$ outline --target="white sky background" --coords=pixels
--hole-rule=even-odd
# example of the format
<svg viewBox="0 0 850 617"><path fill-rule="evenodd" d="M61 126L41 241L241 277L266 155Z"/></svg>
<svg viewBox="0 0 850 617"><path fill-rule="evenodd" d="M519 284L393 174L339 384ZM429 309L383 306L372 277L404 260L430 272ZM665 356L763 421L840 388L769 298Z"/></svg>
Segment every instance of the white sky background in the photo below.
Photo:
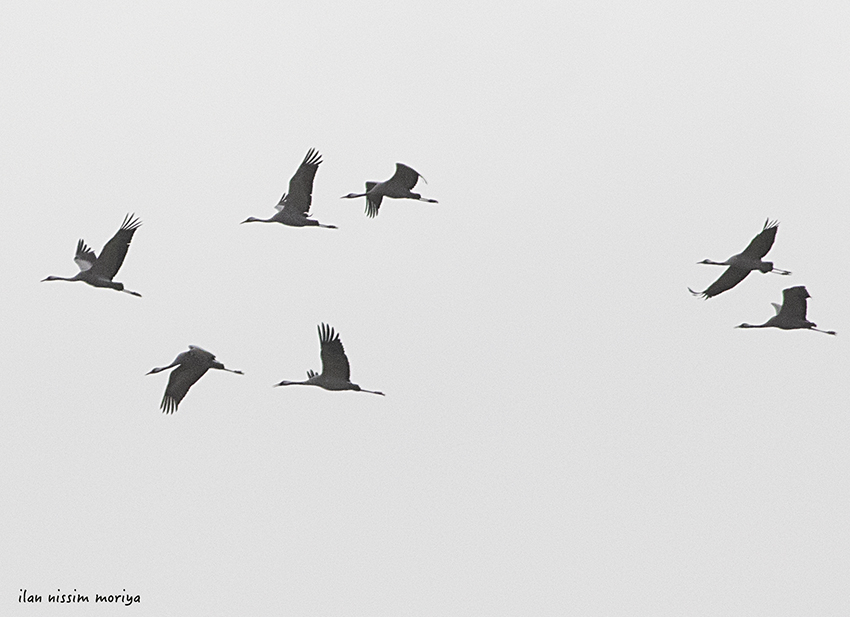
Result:
<svg viewBox="0 0 850 617"><path fill-rule="evenodd" d="M531 1L498 7L494 3L230 4L6 2L0 26L0 199L4 205L3 392L0 614L91 614L92 607L18 605L18 591L140 594L140 606L97 611L151 615L843 615L848 613L850 416L847 373L850 164L850 8L844 3L571 3ZM82 236L98 253L129 211L143 219L118 279L143 299L75 283L38 283L47 275L73 276L75 242ZM782 221L770 258L793 277L753 274L737 288L707 302L690 297L685 286L705 289L723 270L695 263L741 252L768 217ZM248 216L267 217L309 147L323 154L314 189L313 216L339 230L238 224ZM324 320L340 331L356 382L387 397L271 385L320 367L316 325ZM172 361L189 344L202 345L245 376L212 371L193 387L173 417L158 410L168 376L143 374ZM338 198L391 175L399 160L428 179L415 189L440 204L386 200L376 220L365 218L363 201ZM803 284L810 291L809 319L839 334L733 329L769 319L784 287Z"/></svg>

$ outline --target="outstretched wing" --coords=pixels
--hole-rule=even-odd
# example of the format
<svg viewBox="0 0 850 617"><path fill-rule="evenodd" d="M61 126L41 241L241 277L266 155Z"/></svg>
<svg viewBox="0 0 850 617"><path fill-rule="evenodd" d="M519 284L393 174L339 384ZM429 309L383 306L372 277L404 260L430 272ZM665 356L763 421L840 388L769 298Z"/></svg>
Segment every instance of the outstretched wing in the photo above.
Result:
<svg viewBox="0 0 850 617"><path fill-rule="evenodd" d="M366 195L366 208L365 212L368 218L373 218L378 215L378 212L383 198L383 194L371 195ZM366 182L365 184L367 193L379 183L376 182Z"/></svg>
<svg viewBox="0 0 850 617"><path fill-rule="evenodd" d="M318 328L320 339L321 348L322 374L332 378L348 381L350 377L350 366L338 334L335 333L333 328L323 323Z"/></svg>
<svg viewBox="0 0 850 617"><path fill-rule="evenodd" d="M401 163L397 163L395 173L389 182L396 183L400 186L408 190L412 189L416 184L421 175L411 168Z"/></svg>
<svg viewBox="0 0 850 617"><path fill-rule="evenodd" d="M86 271L92 268L92 266L96 263L97 259L95 252L89 247L85 243L83 239L79 239L74 260L79 267L81 271Z"/></svg>
<svg viewBox="0 0 850 617"><path fill-rule="evenodd" d="M282 204L286 207L291 208L305 216L309 212L312 201L312 194L314 179L319 165L322 161L321 156L316 150L311 148L307 153L299 168L290 180L288 193L284 193L278 206Z"/></svg>
<svg viewBox="0 0 850 617"><path fill-rule="evenodd" d="M92 268L92 272L111 280L118 272L124 260L134 233L141 223L133 214L128 214L125 218L120 229L106 244Z"/></svg>
<svg viewBox="0 0 850 617"><path fill-rule="evenodd" d="M769 252L774 242L778 228L778 221L771 222L768 218L765 223L763 230L754 238L742 253L744 256L755 259L760 260Z"/></svg>
<svg viewBox="0 0 850 617"><path fill-rule="evenodd" d="M779 314L783 319L787 318L794 321L806 321L807 303L808 292L804 286L798 286L794 287L783 289L783 302Z"/></svg>
<svg viewBox="0 0 850 617"><path fill-rule="evenodd" d="M187 362L180 365L171 372L167 386L162 400L161 407L162 411L167 414L174 413L190 388L195 383L207 372L209 366L193 362Z"/></svg>
<svg viewBox="0 0 850 617"><path fill-rule="evenodd" d="M729 266L723 274L703 292L691 292L695 295L699 295L707 299L719 295L719 294L732 288L742 281L751 272L750 270Z"/></svg>

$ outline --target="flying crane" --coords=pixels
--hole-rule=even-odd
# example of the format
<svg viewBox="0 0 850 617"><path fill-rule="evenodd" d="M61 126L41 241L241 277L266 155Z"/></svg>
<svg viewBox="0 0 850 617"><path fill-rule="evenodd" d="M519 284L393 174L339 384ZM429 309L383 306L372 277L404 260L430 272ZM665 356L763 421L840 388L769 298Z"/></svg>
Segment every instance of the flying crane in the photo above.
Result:
<svg viewBox="0 0 850 617"><path fill-rule="evenodd" d="M161 404L162 411L167 414L174 413L190 388L211 368L235 373L241 375L243 371L228 369L222 363L218 362L213 354L199 347L190 345L188 351L180 353L170 365L162 367L153 368L147 375L156 373L176 367L171 373Z"/></svg>
<svg viewBox="0 0 850 617"><path fill-rule="evenodd" d="M832 335L836 335L835 331L827 331L816 328L816 324L807 320L806 316L807 308L807 298L811 297L804 286L795 286L783 290L783 304L771 303L777 314L764 323L757 325L742 323L736 328L759 328L776 327L784 330L801 329L807 329Z"/></svg>
<svg viewBox="0 0 850 617"><path fill-rule="evenodd" d="M333 328L322 323L318 328L321 349L320 353L322 364L322 372L318 374L311 370L307 371L308 380L302 381L282 381L274 386L301 385L313 385L332 391L351 390L371 393L384 396L383 392L366 390L350 381L350 366L338 333L335 333Z"/></svg>
<svg viewBox="0 0 850 617"><path fill-rule="evenodd" d="M241 223L256 222L279 223L289 226L297 227L314 226L336 229L336 226L322 224L311 218L309 212L312 201L312 194L314 178L319 165L322 161L321 156L316 150L311 148L290 181L288 192L284 192L276 207L277 213L268 219L248 218Z"/></svg>
<svg viewBox="0 0 850 617"><path fill-rule="evenodd" d="M74 260L80 269L79 273L73 277L67 278L56 276L49 276L41 281L81 281L95 287L108 288L124 292L141 298L139 293L125 289L123 283L112 281L123 263L131 241L135 232L142 223L132 214L127 214L118 232L104 245L99 258L83 239L79 239Z"/></svg>
<svg viewBox="0 0 850 617"><path fill-rule="evenodd" d="M773 262L763 261L763 257L767 254L773 245L778 228L778 222L766 220L763 230L758 234L742 252L729 258L723 262L717 262L706 259L697 263L702 264L728 266L725 272L703 292L697 292L688 288L691 293L696 296L701 296L706 299L716 296L736 286L754 270L758 270L763 273L773 272L782 275L789 275L791 272L774 268Z"/></svg>
<svg viewBox="0 0 850 617"><path fill-rule="evenodd" d="M419 178L425 179L417 172L411 168L401 163L397 163L395 173L390 179L383 182L365 182L366 192L356 194L351 192L341 198L353 198L366 197L367 201L365 210L367 217L372 218L377 216L383 197L398 199L403 198L413 199L433 203L439 203L435 199L423 198L420 194L410 191L416 184Z"/></svg>

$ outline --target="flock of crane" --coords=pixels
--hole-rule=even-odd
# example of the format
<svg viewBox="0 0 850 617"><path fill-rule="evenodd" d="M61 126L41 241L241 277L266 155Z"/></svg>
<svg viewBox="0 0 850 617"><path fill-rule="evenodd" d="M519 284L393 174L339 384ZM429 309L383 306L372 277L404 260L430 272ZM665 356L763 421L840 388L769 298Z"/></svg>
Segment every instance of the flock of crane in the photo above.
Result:
<svg viewBox="0 0 850 617"><path fill-rule="evenodd" d="M718 279L702 292L697 292L689 288L692 294L706 299L714 297L734 287L748 276L750 272L757 270L763 273L775 273L781 275L791 275L789 271L775 268L772 262L762 260L773 246L778 228L778 222L771 222L767 219L762 230L741 253L734 255L721 263L707 259L697 263L702 264L727 266L726 270ZM814 323L807 320L807 298L811 297L804 286L797 286L783 289L783 304L771 303L777 313L764 323L756 325L741 323L737 328L761 328L776 327L784 330L807 329L834 335L835 331L819 330Z"/></svg>
<svg viewBox="0 0 850 617"><path fill-rule="evenodd" d="M74 277L49 276L41 281L82 281L92 286L112 289L140 297L139 293L126 289L122 283L113 280L123 263L134 234L142 222L132 214L128 214L117 232L104 246L99 256L80 238L74 259L80 270ZM276 207L277 213L269 219L249 218L242 222L273 222L295 227L315 226L336 229L334 225L323 225L311 218L310 211L314 178L321 160L320 154L314 149L310 149L289 184L288 191L284 193ZM331 327L323 323L318 327L322 368L321 374L308 369L305 381L282 381L274 386L310 385L333 391L352 390L384 396L382 392L364 389L350 381L350 366L338 333ZM190 350L180 353L170 365L153 368L148 374L152 374L173 368L161 404L163 412L169 414L175 412L190 388L211 368L243 375L239 370L228 369L209 352L197 346L189 345ZM366 182L366 191L362 193L349 193L341 198L366 197L366 215L370 218L377 216L383 198L403 198L438 203L433 199L425 198L411 190L422 176L410 167L397 162L394 176L383 182Z"/></svg>
<svg viewBox="0 0 850 617"><path fill-rule="evenodd" d="M72 278L49 276L42 281L82 281L92 286L112 289L140 297L139 293L126 289L122 283L113 280L124 261L131 241L142 222L132 214L128 214L117 232L104 246L99 257L81 238L78 242L74 260L81 270ZM763 260L775 241L779 223L767 220L762 230L743 251L720 263L707 259L697 263L726 266L726 271L704 291L691 293L706 299L714 297L736 286L753 271L790 275L789 271L775 268L772 262ZM314 178L322 159L318 151L310 148L276 207L277 213L268 219L248 218L241 223L255 222L278 223L294 227L314 226L335 229L334 225L321 224L310 216ZM282 381L275 386L310 385L334 391L351 390L383 395L380 391L366 390L350 381L350 367L341 340L333 328L323 323L318 326L322 372L308 371L305 381ZM213 354L197 346L189 345L189 351L181 352L169 366L153 368L148 375L173 368L161 404L164 413L174 413L190 388L211 368L241 374L241 371L226 368ZM404 198L436 203L434 199L425 198L411 191L422 176L410 167L397 162L394 176L383 182L365 182L366 192L350 193L341 198L366 198L366 215L370 218L377 217L383 198ZM737 328L754 328L807 329L834 335L835 331L820 330L806 318L808 292L803 285L783 289L783 301L781 305L773 303L777 315L757 326L742 322Z"/></svg>

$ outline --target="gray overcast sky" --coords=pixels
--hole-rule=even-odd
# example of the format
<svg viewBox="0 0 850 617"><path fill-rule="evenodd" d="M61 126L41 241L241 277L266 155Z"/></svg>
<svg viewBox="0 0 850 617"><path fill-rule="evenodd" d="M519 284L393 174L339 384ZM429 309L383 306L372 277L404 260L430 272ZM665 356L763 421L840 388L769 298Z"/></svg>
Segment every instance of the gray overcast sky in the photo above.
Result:
<svg viewBox="0 0 850 617"><path fill-rule="evenodd" d="M3 393L0 614L90 615L92 607L18 605L18 591L139 594L138 615L848 615L850 418L847 374L850 165L850 7L844 2L532 2L410 3L6 2L0 28L0 191L4 216ZM82 237L98 252L130 211L143 220L117 279L143 294L141 299L76 283L39 283L47 275L73 276L75 242ZM696 262L742 251L768 217L782 221L771 258L792 277L753 274L737 288L707 302L690 297L685 287L706 288L722 271ZM338 230L238 224L248 216L267 217L310 146L323 153L313 195L313 215ZM320 368L317 323L336 327L352 362L352 380L387 397L270 386ZM173 417L158 410L168 375L143 376L150 368L167 364L190 344L204 346L245 376L212 371L194 386ZM343 195L390 176L399 160L428 179L416 189L440 204L388 200L373 221ZM735 329L733 325L764 322L789 285L808 286L810 319L839 334Z"/></svg>

